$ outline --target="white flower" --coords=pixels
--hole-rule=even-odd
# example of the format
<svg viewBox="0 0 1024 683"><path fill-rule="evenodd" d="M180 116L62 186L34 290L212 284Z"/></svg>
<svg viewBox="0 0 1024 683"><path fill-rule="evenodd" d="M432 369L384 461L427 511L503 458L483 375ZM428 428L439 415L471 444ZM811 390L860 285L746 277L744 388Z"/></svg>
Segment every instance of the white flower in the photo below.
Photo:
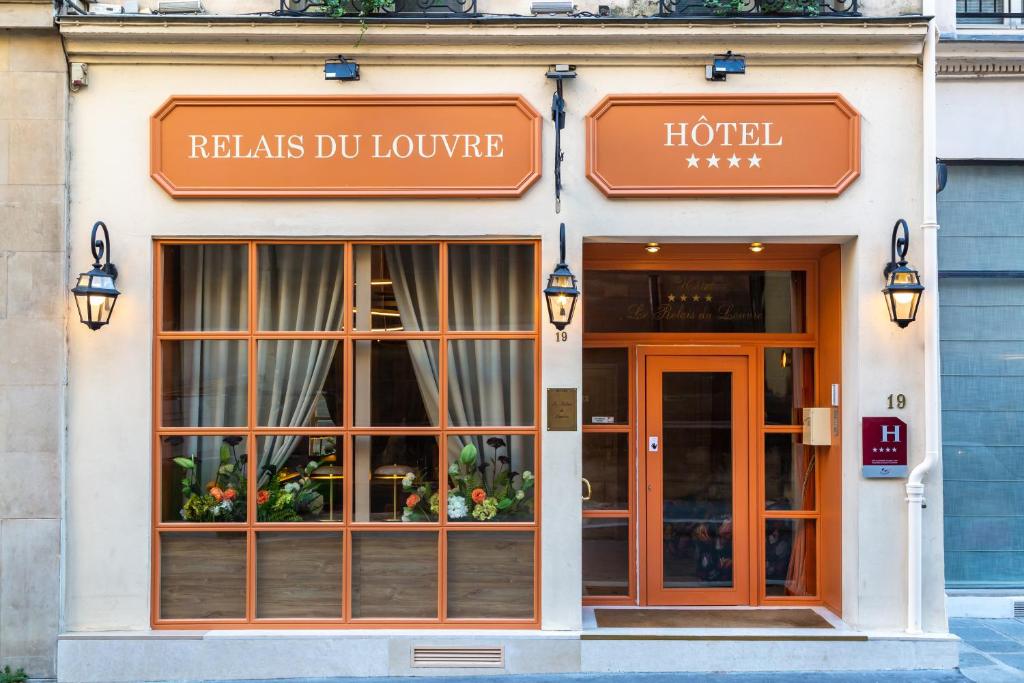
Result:
<svg viewBox="0 0 1024 683"><path fill-rule="evenodd" d="M464 498L458 495L449 495L447 507L449 519L460 519L466 517L468 513L466 502Z"/></svg>
<svg viewBox="0 0 1024 683"><path fill-rule="evenodd" d="M519 489L516 493L515 498L518 500L523 500L525 496L525 495L524 491L520 490Z"/></svg>
<svg viewBox="0 0 1024 683"><path fill-rule="evenodd" d="M526 481L533 480L534 476L532 472L528 470L524 470L521 475L523 480L528 480Z"/></svg>
<svg viewBox="0 0 1024 683"><path fill-rule="evenodd" d="M412 487L415 477L414 472L409 472L403 477L402 482L403 487Z"/></svg>
<svg viewBox="0 0 1024 683"><path fill-rule="evenodd" d="M402 522L408 522L412 521L412 519L409 511L408 510L404 511L401 518Z"/></svg>
<svg viewBox="0 0 1024 683"><path fill-rule="evenodd" d="M457 463L452 463L454 464L451 464L448 470L449 474L454 476L459 474L459 467Z"/></svg>

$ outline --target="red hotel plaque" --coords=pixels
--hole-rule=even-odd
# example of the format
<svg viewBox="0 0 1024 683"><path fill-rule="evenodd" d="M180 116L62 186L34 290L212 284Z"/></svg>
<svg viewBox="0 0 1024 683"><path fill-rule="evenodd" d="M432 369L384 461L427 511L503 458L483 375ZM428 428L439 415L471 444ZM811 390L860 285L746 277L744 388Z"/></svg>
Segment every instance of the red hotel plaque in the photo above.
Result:
<svg viewBox="0 0 1024 683"><path fill-rule="evenodd" d="M862 421L862 447L863 451L862 472L863 476L869 478L898 478L907 476L907 450L908 430L905 422L896 417L865 417Z"/></svg>

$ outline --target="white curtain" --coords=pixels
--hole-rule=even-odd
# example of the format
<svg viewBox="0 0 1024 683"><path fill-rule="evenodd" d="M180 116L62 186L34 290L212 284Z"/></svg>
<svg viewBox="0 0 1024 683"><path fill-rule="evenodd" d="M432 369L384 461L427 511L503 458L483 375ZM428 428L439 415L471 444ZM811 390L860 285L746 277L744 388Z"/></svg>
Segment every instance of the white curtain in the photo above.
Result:
<svg viewBox="0 0 1024 683"><path fill-rule="evenodd" d="M173 293L177 300L167 302L166 306L174 315L173 329L188 331L237 331L246 329L246 295L247 254L245 247L233 246L196 245L177 247L178 264L168 275L177 277L177 286ZM247 344L243 341L179 341L164 349L178 348L178 377L169 377L180 400L179 423L184 426L245 426L246 420ZM220 444L206 439L207 457L201 460L201 482L212 480L219 464L216 454ZM183 447L186 454L199 454L200 437L185 437Z"/></svg>
<svg viewBox="0 0 1024 683"><path fill-rule="evenodd" d="M264 330L333 331L341 329L343 320L343 249L339 246L315 245L267 245L260 248L259 308L258 312L259 328ZM260 342L257 366L259 425L278 427L299 427L307 425L325 384L338 344L338 340L280 340ZM286 461L298 436L270 436L263 440L258 466L261 481L267 466L277 469Z"/></svg>
<svg viewBox="0 0 1024 683"><path fill-rule="evenodd" d="M417 245L393 245L383 247L402 324L405 331L413 332L437 330L437 323L439 274L438 253L436 249ZM439 404L438 390L439 372L438 349L436 343L423 340L408 340L407 344L423 403L431 423L438 424Z"/></svg>
<svg viewBox="0 0 1024 683"><path fill-rule="evenodd" d="M516 426L532 424L534 392L533 342L524 340L459 340L448 343L448 408L450 424L454 426ZM449 250L449 327L455 330L532 330L537 289L534 279L533 248L528 246L494 245L453 245Z"/></svg>

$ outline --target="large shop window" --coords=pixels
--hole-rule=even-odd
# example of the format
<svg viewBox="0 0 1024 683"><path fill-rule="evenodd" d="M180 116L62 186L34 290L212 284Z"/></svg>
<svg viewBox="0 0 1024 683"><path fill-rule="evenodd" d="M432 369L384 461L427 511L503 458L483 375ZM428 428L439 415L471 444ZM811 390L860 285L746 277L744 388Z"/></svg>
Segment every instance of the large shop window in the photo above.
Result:
<svg viewBox="0 0 1024 683"><path fill-rule="evenodd" d="M538 623L539 570L538 297L537 245L532 242L465 243L189 242L157 243L156 405L155 463L154 626L264 624L300 626L441 623L533 625Z"/></svg>
<svg viewBox="0 0 1024 683"><path fill-rule="evenodd" d="M941 343L943 455L946 583L951 588L1024 588L1024 221L1024 165L950 165L947 187L939 196L940 329Z"/></svg>

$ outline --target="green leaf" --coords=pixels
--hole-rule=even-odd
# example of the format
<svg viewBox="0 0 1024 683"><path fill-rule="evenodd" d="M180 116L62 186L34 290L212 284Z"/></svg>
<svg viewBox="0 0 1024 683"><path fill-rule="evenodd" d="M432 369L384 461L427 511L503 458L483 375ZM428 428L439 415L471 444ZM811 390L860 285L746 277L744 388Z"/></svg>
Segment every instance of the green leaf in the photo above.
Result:
<svg viewBox="0 0 1024 683"><path fill-rule="evenodd" d="M230 447L227 443L222 443L220 447L220 462L223 464L228 463L230 459L231 451Z"/></svg>
<svg viewBox="0 0 1024 683"><path fill-rule="evenodd" d="M195 469L195 462L189 458L177 457L172 460L178 465L186 469Z"/></svg>
<svg viewBox="0 0 1024 683"><path fill-rule="evenodd" d="M497 504L497 508L500 510L504 510L508 508L513 505L513 500L509 498L502 498Z"/></svg>

